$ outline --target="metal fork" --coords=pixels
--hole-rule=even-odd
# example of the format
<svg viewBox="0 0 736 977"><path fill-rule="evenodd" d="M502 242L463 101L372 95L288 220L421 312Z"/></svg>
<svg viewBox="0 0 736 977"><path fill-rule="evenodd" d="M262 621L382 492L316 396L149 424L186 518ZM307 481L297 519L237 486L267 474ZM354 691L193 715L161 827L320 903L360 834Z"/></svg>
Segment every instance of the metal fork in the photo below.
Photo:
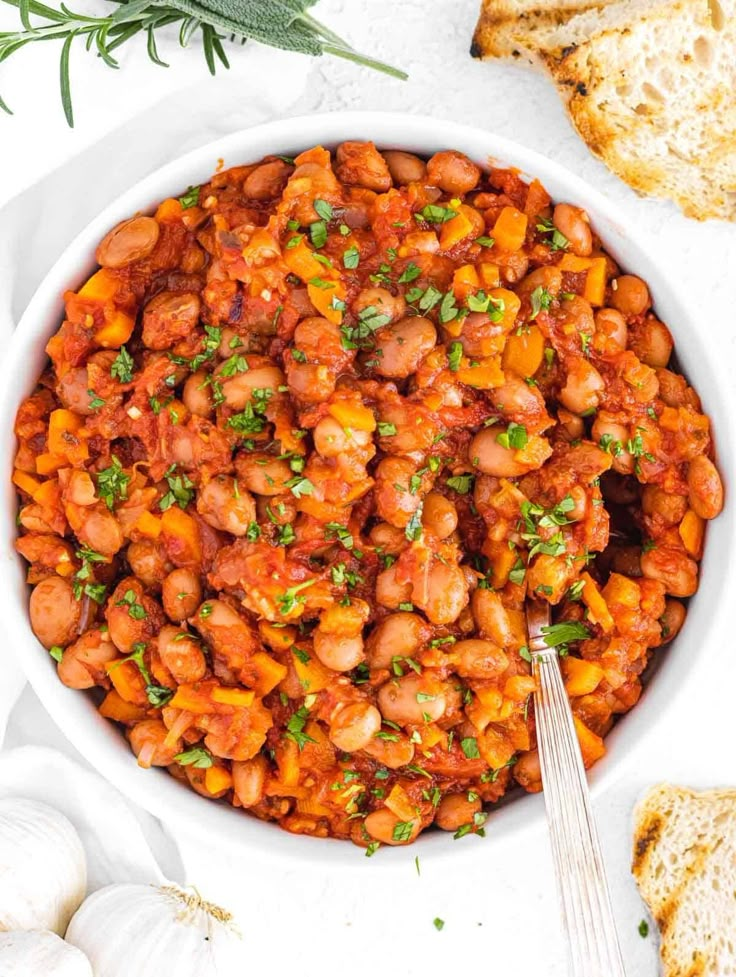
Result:
<svg viewBox="0 0 736 977"><path fill-rule="evenodd" d="M537 682L535 697L536 727L544 796L556 875L568 944L571 973L575 977L625 977L598 835L593 817L586 776L569 702L562 680L557 649L547 645L543 628L549 625L549 606L546 602L529 600L526 606L527 625L533 674Z"/></svg>

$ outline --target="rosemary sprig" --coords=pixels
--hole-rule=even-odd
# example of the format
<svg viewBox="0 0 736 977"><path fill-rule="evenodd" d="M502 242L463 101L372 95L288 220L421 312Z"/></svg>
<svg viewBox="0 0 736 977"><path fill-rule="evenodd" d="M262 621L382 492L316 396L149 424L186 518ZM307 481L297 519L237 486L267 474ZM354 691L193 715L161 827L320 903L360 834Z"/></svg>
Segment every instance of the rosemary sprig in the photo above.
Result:
<svg viewBox="0 0 736 977"><path fill-rule="evenodd" d="M30 42L61 40L60 85L62 106L69 126L74 126L69 67L72 47L77 38L83 39L86 51L93 51L110 69L120 67L112 52L139 34L145 37L148 56L157 66L168 67L158 54L155 32L174 23L179 25L178 43L185 48L198 31L201 36L202 49L210 73L215 75L218 60L226 69L230 67L222 41L244 44L251 39L273 47L314 56L329 54L405 79L407 75L402 71L354 50L347 42L311 16L307 11L317 0L109 0L117 5L109 16L94 17L76 13L61 2L58 10L36 0L0 0L17 8L22 29L14 32L0 32L0 64ZM0 109L12 115L10 109L0 96ZM32 17L43 18L43 23L33 24Z"/></svg>

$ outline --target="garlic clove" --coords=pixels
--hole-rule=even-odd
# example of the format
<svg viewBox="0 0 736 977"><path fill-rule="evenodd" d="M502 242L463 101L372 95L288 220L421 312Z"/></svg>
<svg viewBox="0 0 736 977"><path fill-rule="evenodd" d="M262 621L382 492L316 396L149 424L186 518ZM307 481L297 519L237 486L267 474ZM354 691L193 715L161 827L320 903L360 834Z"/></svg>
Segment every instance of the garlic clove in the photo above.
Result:
<svg viewBox="0 0 736 977"><path fill-rule="evenodd" d="M84 898L87 880L86 857L80 838L72 824L64 815L47 805L33 800L9 797L0 799L0 931L17 930L51 930L62 936L70 919Z"/></svg>
<svg viewBox="0 0 736 977"><path fill-rule="evenodd" d="M93 971L87 958L79 949L66 943L52 931L38 930L36 931L13 931L0 933L0 974L4 977L63 977L93 977Z"/></svg>
<svg viewBox="0 0 736 977"><path fill-rule="evenodd" d="M159 886L124 883L106 887L90 896L73 917L66 935L68 941L83 950L91 962L95 977L159 977L170 974L180 977L243 977L244 953L240 935L229 912L203 900L195 890L185 890L173 884Z"/></svg>

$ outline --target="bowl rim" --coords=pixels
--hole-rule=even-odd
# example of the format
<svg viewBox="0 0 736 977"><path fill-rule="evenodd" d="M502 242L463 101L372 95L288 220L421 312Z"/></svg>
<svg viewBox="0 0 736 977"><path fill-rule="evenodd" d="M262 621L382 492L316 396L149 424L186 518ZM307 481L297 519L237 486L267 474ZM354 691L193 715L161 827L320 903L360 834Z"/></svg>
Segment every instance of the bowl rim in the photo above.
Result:
<svg viewBox="0 0 736 977"><path fill-rule="evenodd" d="M291 834L227 806L209 803L162 770L140 770L115 725L99 717L87 697L63 686L57 679L54 664L30 630L27 611L27 587L19 575L20 559L13 550L15 493L10 483L15 440L11 422L18 405L32 387L45 356L40 347L62 319L62 291L76 286L93 267L94 247L110 227L137 211L145 212L158 201L208 177L220 159L229 166L279 152L285 153L318 144L332 146L348 138L370 139L380 146L430 154L448 146L465 152L485 167L489 159L540 180L555 200L565 199L586 209L608 252L647 281L657 309L674 332L678 354L685 350L685 372L697 375L696 385L710 416L727 417L733 398L721 364L706 343L699 340L695 317L680 288L651 256L655 246L630 215L562 165L503 136L469 125L405 113L347 111L281 119L234 132L186 153L147 175L100 211L66 247L41 282L16 327L0 370L0 405L3 476L4 504L0 510L6 542L0 574L0 600L15 656L43 705L67 738L96 769L128 797L177 830L201 837L201 825L212 825L211 842L288 864L328 864L332 868L356 866L354 845ZM727 558L727 543L734 531L732 507L728 501L715 532L711 531L701 567L703 581L680 636L672 647L678 649L675 662L670 648L655 683L644 691L641 702L618 723L607 739L609 751L590 773L592 796L599 797L615 783L667 712L671 712L686 690L686 679L705 657L718 654L717 642L705 643L704 636L715 631L727 603L721 599L734 573ZM526 796L492 811L482 848L472 841L457 847L444 832L430 832L408 848L393 848L379 860L382 866L398 867L420 855L424 861L486 857L502 839L507 844L542 828L544 821L542 796ZM719 467L729 488L733 464L732 448L725 437L719 441ZM697 644L703 646L698 656L685 652Z"/></svg>

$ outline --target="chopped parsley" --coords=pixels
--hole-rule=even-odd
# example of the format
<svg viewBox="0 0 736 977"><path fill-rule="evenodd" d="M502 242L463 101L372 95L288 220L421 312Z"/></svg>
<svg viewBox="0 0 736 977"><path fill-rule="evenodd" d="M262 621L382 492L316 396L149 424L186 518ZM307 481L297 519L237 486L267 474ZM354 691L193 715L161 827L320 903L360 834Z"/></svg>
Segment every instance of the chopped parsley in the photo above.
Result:
<svg viewBox="0 0 736 977"><path fill-rule="evenodd" d="M499 433L496 437L496 442L506 449L520 450L527 446L528 440L528 436L525 426L512 422L508 426L506 432Z"/></svg>
<svg viewBox="0 0 736 977"><path fill-rule="evenodd" d="M290 489L295 498L300 498L305 495L312 495L314 491L314 485L308 478L298 475L285 482L285 486Z"/></svg>
<svg viewBox="0 0 736 977"><path fill-rule="evenodd" d="M212 756L208 750L202 747L195 747L177 755L173 758L183 766L191 766L197 769L206 769L212 767L214 762Z"/></svg>
<svg viewBox="0 0 736 977"><path fill-rule="evenodd" d="M480 757L480 754L476 737L468 737L461 739L460 744L463 754L469 759L476 759Z"/></svg>
<svg viewBox="0 0 736 977"><path fill-rule="evenodd" d="M282 615L285 615L292 611L299 603L305 603L306 597L299 592L315 584L317 579L310 579L292 587L276 598L279 605L279 610Z"/></svg>
<svg viewBox="0 0 736 977"><path fill-rule="evenodd" d="M561 250L566 250L570 242L556 227L550 218L540 218L536 226L537 230L544 235L550 235L548 243L552 251Z"/></svg>
<svg viewBox="0 0 736 977"><path fill-rule="evenodd" d="M421 269L414 263L410 262L397 280L399 284L408 283L419 277L421 273Z"/></svg>
<svg viewBox="0 0 736 977"><path fill-rule="evenodd" d="M447 485L460 494L468 494L472 487L474 479L473 475L467 474L463 475L453 476L447 479Z"/></svg>
<svg viewBox="0 0 736 977"><path fill-rule="evenodd" d="M401 843L409 840L412 834L414 827L414 821L406 821L404 822L398 822L394 827L392 833L393 840Z"/></svg>
<svg viewBox="0 0 736 977"><path fill-rule="evenodd" d="M134 370L134 362L127 350L124 344L120 349L118 354L111 365L110 373L113 378L118 380L122 383L128 383L132 381Z"/></svg>
<svg viewBox="0 0 736 977"><path fill-rule="evenodd" d="M109 509L113 510L116 501L127 499L127 490L131 477L124 472L119 460L115 455L111 455L111 465L97 473L97 487L98 495L106 504Z"/></svg>
<svg viewBox="0 0 736 977"><path fill-rule="evenodd" d="M201 188L198 186L190 186L182 196L178 198L181 206L184 210L192 208L199 204L200 194Z"/></svg>
<svg viewBox="0 0 736 977"><path fill-rule="evenodd" d="M316 743L315 739L303 732L305 726L309 717L309 712L303 705L291 716L287 723L285 738L289 739L297 745L300 753L307 743Z"/></svg>
<svg viewBox="0 0 736 977"><path fill-rule="evenodd" d="M423 502L418 507L414 512L408 522L405 528L405 536L410 541L416 541L422 536L422 524L421 520L423 507Z"/></svg>
<svg viewBox="0 0 736 977"><path fill-rule="evenodd" d="M458 211L440 205L432 204L428 204L414 216L416 218L421 219L429 223L439 224L444 223L452 219L458 215Z"/></svg>
<svg viewBox="0 0 736 977"><path fill-rule="evenodd" d="M127 589L120 601L116 601L116 606L126 606L128 609L129 616L135 620L141 620L146 618L146 612L143 606L138 602L136 592L131 589Z"/></svg>
<svg viewBox="0 0 736 977"><path fill-rule="evenodd" d="M438 917L435 917L433 921L433 925L437 931L441 931L445 925L445 921Z"/></svg>
<svg viewBox="0 0 736 977"><path fill-rule="evenodd" d="M359 262L359 253L357 247L352 247L345 250L343 254L343 264L345 268L350 270L358 268Z"/></svg>
<svg viewBox="0 0 736 977"><path fill-rule="evenodd" d="M530 319L535 319L540 311L549 309L553 298L552 294L543 287L539 286L532 291L530 296L531 310L531 314Z"/></svg>
<svg viewBox="0 0 736 977"><path fill-rule="evenodd" d="M573 641L584 640L591 636L586 626L577 621L564 621L553 625L545 626L541 628L545 643L550 648L557 648L560 655L566 654L568 644Z"/></svg>
<svg viewBox="0 0 736 977"><path fill-rule="evenodd" d="M458 371L463 355L463 348L461 342L455 341L451 343L448 352L448 364L449 368L453 373Z"/></svg>
<svg viewBox="0 0 736 977"><path fill-rule="evenodd" d="M373 334L391 321L391 317L384 313L379 312L376 306L370 305L359 311L357 325L344 324L341 328L341 343L344 349L363 349L370 348L373 344Z"/></svg>
<svg viewBox="0 0 736 977"><path fill-rule="evenodd" d="M160 499L159 505L160 511L165 511L176 503L182 510L186 509L194 496L194 485L185 473L175 475L177 465L173 463L164 475L170 490Z"/></svg>
<svg viewBox="0 0 736 977"><path fill-rule="evenodd" d="M49 655L58 663L62 661L63 654L64 650L61 646L57 645L53 645L49 650Z"/></svg>

